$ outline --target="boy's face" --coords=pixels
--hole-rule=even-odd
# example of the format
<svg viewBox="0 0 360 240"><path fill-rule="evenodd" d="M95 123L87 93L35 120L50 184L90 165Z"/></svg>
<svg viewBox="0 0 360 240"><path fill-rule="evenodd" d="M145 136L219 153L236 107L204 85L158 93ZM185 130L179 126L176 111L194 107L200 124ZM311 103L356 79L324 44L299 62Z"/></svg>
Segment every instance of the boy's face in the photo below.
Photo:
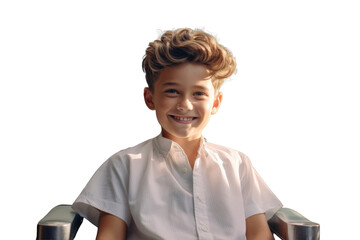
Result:
<svg viewBox="0 0 360 240"><path fill-rule="evenodd" d="M159 76L154 85L153 91L145 87L144 96L146 104L151 110L155 110L157 118L162 128L162 132L163 136L177 142L179 139L194 140L201 137L201 132L208 122L211 115L216 113L220 105L223 95L215 90L208 72L206 68L200 64L186 63L173 67L165 68L160 72Z"/></svg>

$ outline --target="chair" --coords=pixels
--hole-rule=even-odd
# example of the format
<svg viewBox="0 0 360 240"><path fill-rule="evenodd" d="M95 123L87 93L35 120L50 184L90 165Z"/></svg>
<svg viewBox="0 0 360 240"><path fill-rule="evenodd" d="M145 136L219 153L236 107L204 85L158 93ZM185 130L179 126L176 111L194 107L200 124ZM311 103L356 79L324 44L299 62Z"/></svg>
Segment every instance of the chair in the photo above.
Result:
<svg viewBox="0 0 360 240"><path fill-rule="evenodd" d="M51 210L44 218L40 220L37 226L37 240L73 240L82 222L83 218L71 209L71 205L58 205ZM310 221L294 210L287 208L282 208L268 221L271 231L283 240L316 240L320 239L320 225Z"/></svg>

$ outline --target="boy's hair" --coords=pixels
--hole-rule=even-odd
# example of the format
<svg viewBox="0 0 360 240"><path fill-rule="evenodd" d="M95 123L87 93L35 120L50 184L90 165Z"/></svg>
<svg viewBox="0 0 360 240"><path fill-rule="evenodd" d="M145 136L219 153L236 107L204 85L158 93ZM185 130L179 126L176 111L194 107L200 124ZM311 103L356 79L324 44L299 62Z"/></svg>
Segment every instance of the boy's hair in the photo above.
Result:
<svg viewBox="0 0 360 240"><path fill-rule="evenodd" d="M216 41L216 39L211 35L201 30L194 30L186 28L171 31L167 31L162 35L160 39L150 42L142 62L142 68L146 75L146 80L149 88L152 92L154 83L158 78L161 70L167 67L175 66L187 62L204 64L203 65L209 70L215 90L219 90L225 79L231 76L234 72L236 67L236 63L235 59L230 51Z"/></svg>

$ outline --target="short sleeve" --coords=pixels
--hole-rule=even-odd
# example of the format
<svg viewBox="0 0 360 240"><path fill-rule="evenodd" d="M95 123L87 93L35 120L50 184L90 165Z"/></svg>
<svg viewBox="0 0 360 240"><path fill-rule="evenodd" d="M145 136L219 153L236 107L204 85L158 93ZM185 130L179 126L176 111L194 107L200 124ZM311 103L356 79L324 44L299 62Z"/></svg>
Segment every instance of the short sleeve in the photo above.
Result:
<svg viewBox="0 0 360 240"><path fill-rule="evenodd" d="M78 197L75 201L72 206L75 211L95 225L98 226L98 221L101 211L109 213L122 219L129 225L131 220L131 218L128 201L128 169L122 160L118 153L110 158L97 170Z"/></svg>
<svg viewBox="0 0 360 240"><path fill-rule="evenodd" d="M240 165L240 172L242 191L244 203L245 211L245 219L256 214L265 213L267 220L269 220L282 206L281 202L275 195L267 185L261 177L253 167L248 157L240 152L240 154L242 161Z"/></svg>

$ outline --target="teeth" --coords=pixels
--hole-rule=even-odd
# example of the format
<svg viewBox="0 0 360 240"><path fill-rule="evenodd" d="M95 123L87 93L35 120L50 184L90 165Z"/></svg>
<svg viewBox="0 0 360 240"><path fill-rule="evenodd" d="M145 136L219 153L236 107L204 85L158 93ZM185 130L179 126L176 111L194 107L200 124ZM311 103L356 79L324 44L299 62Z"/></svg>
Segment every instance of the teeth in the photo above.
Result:
<svg viewBox="0 0 360 240"><path fill-rule="evenodd" d="M194 118L190 117L180 117L174 116L175 119L182 121L190 121Z"/></svg>

